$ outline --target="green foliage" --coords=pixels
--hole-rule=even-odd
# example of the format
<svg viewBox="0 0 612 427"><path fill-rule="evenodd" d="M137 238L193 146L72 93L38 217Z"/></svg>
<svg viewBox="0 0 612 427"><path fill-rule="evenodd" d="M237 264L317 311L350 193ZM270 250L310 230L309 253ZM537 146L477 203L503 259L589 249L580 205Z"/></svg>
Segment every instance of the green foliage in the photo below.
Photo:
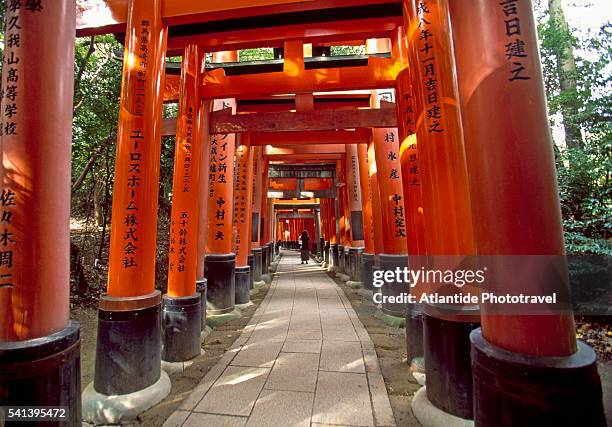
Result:
<svg viewBox="0 0 612 427"><path fill-rule="evenodd" d="M249 49L239 50L239 62L244 62L264 60L270 60L274 59L274 53L272 48L253 48Z"/></svg>
<svg viewBox="0 0 612 427"><path fill-rule="evenodd" d="M360 45L358 46L331 46L331 55L334 56L361 55L365 55L365 46Z"/></svg>
<svg viewBox="0 0 612 427"><path fill-rule="evenodd" d="M88 194L93 192L95 182L103 183L112 188L112 175L114 159L122 66L121 57L121 45L111 36L99 36L94 38L77 39L75 49L75 82L73 128L73 161L72 165L73 183L77 181L89 163L93 161L81 185L74 189L73 198L73 214L83 214L88 208Z"/></svg>
<svg viewBox="0 0 612 427"><path fill-rule="evenodd" d="M538 21L541 56L551 124L561 118L566 131L574 125L581 131L582 139L580 146L568 146L557 141L556 153L559 187L567 249L568 253L586 253L612 256L612 131L612 25L608 22L595 33L588 33L583 37L576 37L577 32L565 26L555 17L551 17L548 10L541 10ZM575 89L561 88L562 79L575 82ZM575 64L575 68L558 66L569 62Z"/></svg>

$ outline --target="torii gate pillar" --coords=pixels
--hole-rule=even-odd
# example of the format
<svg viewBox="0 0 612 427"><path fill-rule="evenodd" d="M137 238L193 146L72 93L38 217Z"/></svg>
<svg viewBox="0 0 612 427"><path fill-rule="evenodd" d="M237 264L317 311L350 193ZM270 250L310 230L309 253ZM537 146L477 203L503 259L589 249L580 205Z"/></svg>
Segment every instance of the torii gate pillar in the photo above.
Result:
<svg viewBox="0 0 612 427"><path fill-rule="evenodd" d="M262 192L268 190L264 188L262 148L261 145L254 147L253 164L253 178L252 182L253 190L252 198L251 233L251 250L253 258L253 265L252 274L254 287L265 283L262 278L263 268L262 249L260 243L261 219L261 208Z"/></svg>
<svg viewBox="0 0 612 427"><path fill-rule="evenodd" d="M199 226L200 167L201 148L200 127L200 101L199 96L200 74L203 67L204 52L194 45L189 45L184 50L181 67L181 86L175 147L170 235L168 278L168 294L163 296L163 315L164 337L162 359L166 362L182 362L200 355L201 350L202 310L202 298L196 287Z"/></svg>
<svg viewBox="0 0 612 427"><path fill-rule="evenodd" d="M368 149L365 143L357 145L357 154L359 165L359 183L361 192L362 210L362 219L364 239L364 249L361 258L360 268L364 289L371 292L373 289L373 271L375 251L374 246L374 227L372 213L373 211L370 187L368 157Z"/></svg>
<svg viewBox="0 0 612 427"><path fill-rule="evenodd" d="M4 60L2 74L2 124L0 176L2 180L0 245L0 406L67 406L68 422L57 422L52 425L81 426L79 324L69 320L69 263L70 167L75 19L75 1L55 0L36 2L6 2ZM10 36L18 43L6 43Z"/></svg>
<svg viewBox="0 0 612 427"><path fill-rule="evenodd" d="M233 213L234 199L233 194L234 162L236 134L216 134L210 136L209 148L208 192L208 227L206 247L206 255L204 265L207 282L207 317L229 314L235 310L235 278L236 256L233 250ZM214 52L213 57L214 62L232 62L237 61L237 51L232 51ZM219 110L230 107L235 114L236 99L218 99L213 101L213 110Z"/></svg>
<svg viewBox="0 0 612 427"><path fill-rule="evenodd" d="M383 250L379 255L380 269L385 270L393 270L408 267L407 242L404 196L403 192L398 133L397 128L372 128L372 140L376 166L381 218L384 230L382 236ZM370 102L371 108L380 108L381 101L395 101L395 94L393 89L372 91ZM384 297L397 296L408 291L408 285L400 282L385 282L380 289ZM388 302L384 299L381 307L383 314L403 318L405 314L405 304ZM366 53L380 53L390 47L388 39L371 39L366 41Z"/></svg>
<svg viewBox="0 0 612 427"><path fill-rule="evenodd" d="M474 386L474 419L477 426L524 425L606 425L602 404L602 394L594 350L576 339L571 305L569 301L568 280L552 143L547 113L532 5L530 1L502 2L474 0L468 9L450 1L453 34L457 53L457 69L470 177L475 232L480 254L484 255L491 277L488 289L496 294L556 295L564 303L548 306L530 304L523 306L484 303L482 307L482 327L470 333Z"/></svg>
<svg viewBox="0 0 612 427"><path fill-rule="evenodd" d="M429 270L452 270L469 268L469 257L476 255L476 244L473 232L469 185L458 95L454 73L454 60L448 12L448 0L429 0L425 3L418 0L404 0L404 18L408 42L416 105L419 116L416 125L416 138L418 142L418 161L421 175L424 224L424 241L427 252ZM436 304L424 304L424 356L426 376L426 392L417 396L415 402L421 401L449 415L468 420L473 417L472 384L469 333L478 326L480 317L477 305L459 306ZM437 292L460 293L459 288L453 286L438 290L430 283L422 283L414 289L416 294Z"/></svg>
<svg viewBox="0 0 612 427"><path fill-rule="evenodd" d="M360 169L357 144L349 144L347 147L347 156L346 158L347 170L346 174L347 202L349 209L350 237L350 247L348 248L346 265L347 273L350 277L352 281L359 282L363 280L361 264L362 255L364 250L364 229L363 220L362 199L360 181Z"/></svg>
<svg viewBox="0 0 612 427"><path fill-rule="evenodd" d="M249 134L245 133L240 136L240 144L236 151L234 186L234 251L236 254L236 270L235 277L236 285L235 292L236 304L247 304L250 300L251 276L251 268L248 263L249 243L251 236L249 235L251 219L253 167L253 155L254 147L250 147L248 143Z"/></svg>
<svg viewBox="0 0 612 427"><path fill-rule="evenodd" d="M131 0L129 4L122 81L113 198L107 295L100 299L94 382L83 392L83 419L98 424L119 423L128 412L134 415L163 399L170 391L169 377L161 371L161 293L155 289L155 272L159 162L161 147L161 118L167 30L161 19L161 0ZM122 407L130 410L111 410L122 400L129 403Z"/></svg>

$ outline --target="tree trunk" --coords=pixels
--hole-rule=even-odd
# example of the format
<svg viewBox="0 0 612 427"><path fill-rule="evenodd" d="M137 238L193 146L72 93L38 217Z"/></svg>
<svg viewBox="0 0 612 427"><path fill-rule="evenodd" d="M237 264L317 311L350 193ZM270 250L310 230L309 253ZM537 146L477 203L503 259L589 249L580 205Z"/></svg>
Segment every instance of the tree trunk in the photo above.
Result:
<svg viewBox="0 0 612 427"><path fill-rule="evenodd" d="M565 133L565 140L568 148L583 148L583 141L580 126L577 120L579 106L579 101L577 96L571 94L576 94L577 88L577 73L576 66L571 39L571 33L563 12L562 5L562 0L548 0L551 23L564 35L562 38L563 42L557 48L555 53L557 65L558 76L561 94L565 93L570 96L564 97L564 101L562 101L561 108Z"/></svg>
<svg viewBox="0 0 612 427"><path fill-rule="evenodd" d="M97 227L102 227L105 223L104 207L105 187L103 183L96 181L94 184L94 214Z"/></svg>
<svg viewBox="0 0 612 427"><path fill-rule="evenodd" d="M82 263L81 255L81 251L77 245L72 242L70 244L71 272L76 281L77 295L78 298L81 299L85 296L89 288L88 282L84 273L84 267Z"/></svg>

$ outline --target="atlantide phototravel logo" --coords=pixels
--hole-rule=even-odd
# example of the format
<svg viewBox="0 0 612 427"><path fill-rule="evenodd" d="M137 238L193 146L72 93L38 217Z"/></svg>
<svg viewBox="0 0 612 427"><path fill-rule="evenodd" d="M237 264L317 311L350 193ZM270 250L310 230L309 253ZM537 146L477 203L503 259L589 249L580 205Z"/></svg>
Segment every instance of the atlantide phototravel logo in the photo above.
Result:
<svg viewBox="0 0 612 427"><path fill-rule="evenodd" d="M452 307L454 311L473 310L475 306L485 307L487 314L502 314L541 315L568 313L573 309L576 313L593 314L609 314L611 290L609 274L589 274L588 279L595 278L598 284L589 283L589 292L584 292L584 279L580 276L568 275L568 266L579 262L582 267L593 265L597 261L600 265L602 260L569 258L564 256L530 256L462 256L412 257L409 266L382 266L372 271L373 303L383 306L413 304L423 304ZM600 271L592 267L588 271Z"/></svg>

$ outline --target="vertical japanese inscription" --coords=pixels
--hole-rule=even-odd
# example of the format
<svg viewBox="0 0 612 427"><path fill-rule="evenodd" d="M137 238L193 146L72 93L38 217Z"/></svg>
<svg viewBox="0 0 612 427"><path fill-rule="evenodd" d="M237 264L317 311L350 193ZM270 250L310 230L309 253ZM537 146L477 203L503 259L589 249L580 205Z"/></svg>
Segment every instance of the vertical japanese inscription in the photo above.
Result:
<svg viewBox="0 0 612 427"><path fill-rule="evenodd" d="M8 188L2 191L0 202L2 210L0 240L0 288L5 287L11 287L15 285L12 283L13 275L13 248L17 242L14 238L14 233L12 219L13 215L13 211L16 207L16 193Z"/></svg>
<svg viewBox="0 0 612 427"><path fill-rule="evenodd" d="M391 215L395 238L402 238L406 237L406 229L404 213L404 202L399 203L403 198L395 191L399 188L401 191L401 164L399 158L399 140L396 128L389 128L385 130L384 139L384 143L385 149L384 154L385 158L381 164L379 170L381 174L385 170L386 176L379 176L379 185L385 185L383 180L388 178L391 182L389 190L393 192L392 198L393 204L383 200L386 195L381 193L381 209L392 210L386 215ZM377 92L378 102L385 101L393 102L395 98L393 91Z"/></svg>
<svg viewBox="0 0 612 427"><path fill-rule="evenodd" d="M235 148L235 134L215 134L211 136L209 151L208 179L209 185L209 230L210 236L207 243L214 252L224 253L232 251L233 247L232 233L233 225L233 181L235 164L234 160ZM236 106L230 100L214 100L214 110L223 109Z"/></svg>
<svg viewBox="0 0 612 427"><path fill-rule="evenodd" d="M138 203L140 188L142 180L142 160L145 136L142 126L142 120L135 120L129 134L130 160L127 180L125 184L129 195L126 207L125 205L124 226L123 268L127 269L137 267L136 255L139 249L139 243L140 207ZM137 54L135 65L137 69L133 97L134 101L133 114L138 117L143 117L145 108L147 79L147 67L149 56L148 48L150 39L149 21L145 20L140 21Z"/></svg>
<svg viewBox="0 0 612 427"><path fill-rule="evenodd" d="M438 85L437 74L439 71L437 66L435 46L434 42L436 35L432 29L431 21L429 19L431 12L427 1L418 2L417 8L418 24L418 57L419 65L422 69L425 107L426 111L425 117L429 133L443 133L444 131L442 110L440 106L441 102Z"/></svg>
<svg viewBox="0 0 612 427"><path fill-rule="evenodd" d="M20 110L23 106L20 97L23 91L23 77L20 65L20 57L22 46L21 19L24 14L36 14L43 11L44 5L43 0L13 1L6 2L6 13L4 33L4 47L1 100L1 107L2 121L0 127L0 134L3 144L11 144L20 134ZM0 288L15 286L14 257L14 249L19 244L15 227L16 214L18 214L20 196L18 189L8 186L3 188L0 200L1 209L0 226Z"/></svg>
<svg viewBox="0 0 612 427"><path fill-rule="evenodd" d="M173 257L176 261L176 272L181 273L186 272L186 262L189 262L188 257L188 239L191 238L189 231L191 218L190 213L186 210L181 210L177 219L173 213L173 218L170 225L170 244L169 253L176 256L170 256L169 271L174 272L175 265L173 261ZM183 119L185 124L185 134L177 136L177 149L182 151L182 155L182 173L179 186L174 188L180 188L180 192L188 194L193 193L194 176L194 156L193 149L194 127L194 118L195 112L193 106L188 106L186 113ZM177 161L181 157L176 157L174 161ZM175 195L175 201L180 196ZM178 242L177 239L177 227L178 229ZM192 237L196 239L196 235Z"/></svg>
<svg viewBox="0 0 612 427"><path fill-rule="evenodd" d="M350 191L352 201L355 203L360 203L361 201L360 195L359 178L358 167L359 167L356 148L350 156L351 167L351 171L352 179Z"/></svg>
<svg viewBox="0 0 612 427"><path fill-rule="evenodd" d="M519 4L519 0L505 0L498 3L504 13L503 26L507 40L505 47L505 54L508 61L510 63L508 80L512 82L519 80L527 80L531 79L524 64L528 57L526 48L526 44L521 37L521 23L518 12Z"/></svg>
<svg viewBox="0 0 612 427"><path fill-rule="evenodd" d="M226 219L226 210L225 206L227 202L223 196L225 192L216 190L227 185L228 160L233 162L233 159L228 159L228 134L215 134L211 139L210 145L209 170L209 197L213 199L215 212L215 220L214 227L214 240L225 240L226 236L224 230ZM226 108L230 105L223 101L223 108Z"/></svg>
<svg viewBox="0 0 612 427"><path fill-rule="evenodd" d="M252 219L247 217L249 211L248 204L250 202L249 191L252 191L252 182L249 182L249 159L251 147L242 145L236 149L234 176L234 207L233 211L234 241L233 249L236 254L236 259L243 263L243 258L242 249L248 252L248 246L240 245L244 241L248 242L248 227L245 228L245 224Z"/></svg>
<svg viewBox="0 0 612 427"><path fill-rule="evenodd" d="M408 167L403 170L405 176L408 171L408 177L404 176L404 186L407 182L409 186L420 186L420 179L418 165L418 151L415 137L416 127L415 100L411 92L411 84L403 88L404 92L401 95L401 101L399 106L400 116L405 134L405 138L414 135L411 139L406 139L401 143L406 145L400 150L406 154L402 154L402 160L406 155L409 163ZM409 71L404 69L403 73L407 73Z"/></svg>

